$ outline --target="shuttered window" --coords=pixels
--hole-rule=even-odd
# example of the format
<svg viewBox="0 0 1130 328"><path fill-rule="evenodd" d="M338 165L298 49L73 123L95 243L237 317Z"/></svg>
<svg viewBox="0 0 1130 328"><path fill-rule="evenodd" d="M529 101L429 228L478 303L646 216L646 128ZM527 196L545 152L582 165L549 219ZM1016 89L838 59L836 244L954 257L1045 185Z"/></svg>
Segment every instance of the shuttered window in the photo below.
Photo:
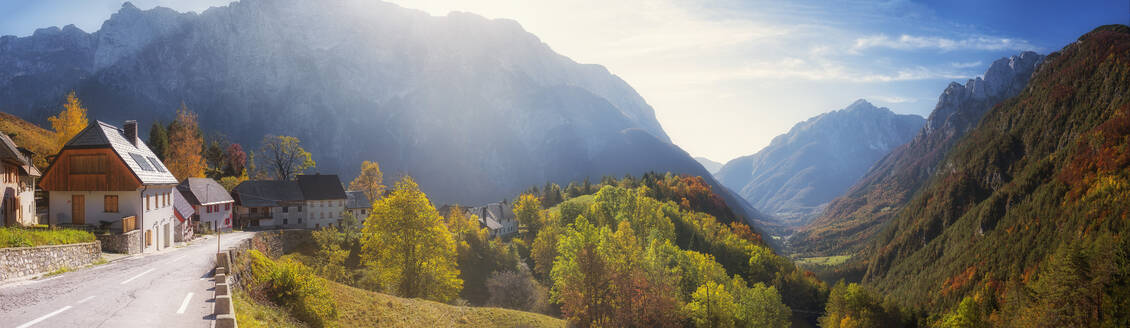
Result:
<svg viewBox="0 0 1130 328"><path fill-rule="evenodd" d="M118 206L118 195L104 195L104 212L111 213L116 213L119 211Z"/></svg>

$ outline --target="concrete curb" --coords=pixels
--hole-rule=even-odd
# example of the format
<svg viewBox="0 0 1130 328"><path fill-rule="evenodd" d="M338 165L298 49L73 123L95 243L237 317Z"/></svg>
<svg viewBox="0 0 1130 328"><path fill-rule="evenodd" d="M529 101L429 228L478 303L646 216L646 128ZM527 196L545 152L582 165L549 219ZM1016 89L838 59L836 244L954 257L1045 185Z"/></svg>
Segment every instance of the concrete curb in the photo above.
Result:
<svg viewBox="0 0 1130 328"><path fill-rule="evenodd" d="M221 252L217 254L216 266L213 280L215 284L214 293L214 304L215 328L238 328L235 316L235 311L233 302L230 293L227 276L230 266L230 262L227 252Z"/></svg>

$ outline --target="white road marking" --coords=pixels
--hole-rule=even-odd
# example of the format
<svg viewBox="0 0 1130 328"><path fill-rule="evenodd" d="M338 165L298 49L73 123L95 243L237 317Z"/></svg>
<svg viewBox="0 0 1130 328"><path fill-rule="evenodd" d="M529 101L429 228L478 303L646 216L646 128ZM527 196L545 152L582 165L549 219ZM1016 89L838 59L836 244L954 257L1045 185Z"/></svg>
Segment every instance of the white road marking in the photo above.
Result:
<svg viewBox="0 0 1130 328"><path fill-rule="evenodd" d="M173 262L176 262L186 257L188 255L183 255L174 259L173 258Z"/></svg>
<svg viewBox="0 0 1130 328"><path fill-rule="evenodd" d="M151 269L145 271L120 283L122 285L126 284L146 274L155 270L155 268L151 268Z"/></svg>
<svg viewBox="0 0 1130 328"><path fill-rule="evenodd" d="M25 328L30 327L53 316L57 315L63 312L72 308L72 306L65 306L65 307L43 316L36 319L23 324L15 328Z"/></svg>
<svg viewBox="0 0 1130 328"><path fill-rule="evenodd" d="M194 294L195 293L189 292L186 296L177 312L177 314L183 314L185 311L188 305L191 298Z"/></svg>
<svg viewBox="0 0 1130 328"><path fill-rule="evenodd" d="M85 303L86 302L96 297L94 296L89 296L77 302L79 304Z"/></svg>

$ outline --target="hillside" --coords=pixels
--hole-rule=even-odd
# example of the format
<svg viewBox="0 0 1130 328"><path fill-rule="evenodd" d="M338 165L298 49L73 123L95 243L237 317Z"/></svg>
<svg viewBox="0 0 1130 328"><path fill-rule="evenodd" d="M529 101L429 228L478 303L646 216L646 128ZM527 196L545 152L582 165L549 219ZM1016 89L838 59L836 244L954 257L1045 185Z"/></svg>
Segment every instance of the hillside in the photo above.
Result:
<svg viewBox="0 0 1130 328"><path fill-rule="evenodd" d="M716 173L723 165L723 164L704 157L694 157L694 159L700 163L706 170L712 174Z"/></svg>
<svg viewBox="0 0 1130 328"><path fill-rule="evenodd" d="M71 26L43 28L26 37L0 37L0 107L39 124L55 113L62 95L73 88L89 110L90 118L111 122L136 119L145 131L154 120L169 122L182 102L199 114L201 129L222 134L249 150L257 150L265 135L293 135L311 152L318 172L340 174L346 182L353 178L364 160L377 161L387 176L413 175L437 204L483 204L514 195L530 185L658 171L669 171L707 177L710 183L718 185L694 159L670 141L647 102L627 83L600 65L581 64L559 54L513 21L457 12L441 17L379 1L339 0L316 2L276 0L246 0L196 13L181 13L161 7L143 11L127 2L92 34ZM746 216L756 216L752 208L738 203L736 195L724 194Z"/></svg>
<svg viewBox="0 0 1130 328"><path fill-rule="evenodd" d="M939 163L958 141L970 131L993 106L1020 93L1044 57L1033 52L1025 52L1018 55L994 61L982 77L968 80L965 84L951 83L940 96L924 127L907 143L898 147L880 160L842 196L832 201L824 212L790 238L791 252L813 256L849 254L858 250L875 236L883 227L935 173Z"/></svg>
<svg viewBox="0 0 1130 328"><path fill-rule="evenodd" d="M723 185L733 190L759 210L771 217L768 221L784 226L801 226L820 213L828 202L839 196L867 172L873 164L893 149L908 141L922 127L924 120L916 115L898 115L885 108L879 108L861 99L843 109L822 114L797 124L787 133L774 138L770 145L754 154L737 158L727 163L715 175Z"/></svg>
<svg viewBox="0 0 1130 328"><path fill-rule="evenodd" d="M1130 203L1130 67L1130 26L1114 25L1100 27L1045 59L1021 93L990 110L978 125L945 156L938 171L865 251L866 275L863 280L907 306L935 313L951 312L999 326L1124 326L1130 322L1130 236L1127 232Z"/></svg>
<svg viewBox="0 0 1130 328"><path fill-rule="evenodd" d="M19 147L23 147L28 149L35 153L32 159L37 168L45 169L47 165L46 156L53 155L54 151L53 141L54 133L40 127L8 113L0 112L0 131L13 136L12 139Z"/></svg>

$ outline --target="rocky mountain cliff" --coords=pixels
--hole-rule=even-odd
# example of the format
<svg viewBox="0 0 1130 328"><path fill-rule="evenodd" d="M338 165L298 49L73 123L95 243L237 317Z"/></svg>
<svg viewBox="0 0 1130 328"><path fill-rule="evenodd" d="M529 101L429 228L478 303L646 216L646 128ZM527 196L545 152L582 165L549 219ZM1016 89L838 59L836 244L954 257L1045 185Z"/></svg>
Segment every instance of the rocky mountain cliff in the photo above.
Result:
<svg viewBox="0 0 1130 328"><path fill-rule="evenodd" d="M94 33L87 33L72 26L39 29L29 37L0 37L0 109L40 123L59 110L64 93L74 89L90 110L90 118L115 122L137 118L146 128L152 120L169 121L181 102L198 113L203 130L221 133L253 150L267 134L297 136L313 154L319 172L354 176L363 160L377 160L390 179L404 173L414 176L436 203L476 204L510 197L532 185L656 171L668 171L710 177L707 171L668 139L649 105L628 84L601 66L577 63L561 55L511 20L489 20L473 14L455 13L440 17L382 2L354 0L317 1L245 0L199 13L180 13L163 7L142 11L127 2ZM735 204L741 214L753 213L748 204ZM736 202L737 198L723 190L723 194Z"/></svg>
<svg viewBox="0 0 1130 328"><path fill-rule="evenodd" d="M700 163L706 170L712 173L716 173L722 166L724 164L709 159L704 157L694 157L694 159Z"/></svg>
<svg viewBox="0 0 1130 328"><path fill-rule="evenodd" d="M1020 93L1044 57L1033 52L1024 52L1014 56L994 61L982 77L969 80L964 84L951 83L941 95L924 128L908 143L897 148L881 160L842 196L831 202L826 210L808 226L800 230L790 241L794 252L812 255L825 255L849 253L856 250L879 231L882 227L936 171L938 164L958 140L969 132L993 106Z"/></svg>
<svg viewBox="0 0 1130 328"><path fill-rule="evenodd" d="M860 178L877 161L893 149L908 141L924 124L923 118L916 115L898 115L885 108L879 108L861 99L843 109L823 114L797 124L787 133L774 138L769 146L754 154L731 160L714 175L723 183L764 213L785 226L802 226L820 212L829 201L839 196Z"/></svg>

